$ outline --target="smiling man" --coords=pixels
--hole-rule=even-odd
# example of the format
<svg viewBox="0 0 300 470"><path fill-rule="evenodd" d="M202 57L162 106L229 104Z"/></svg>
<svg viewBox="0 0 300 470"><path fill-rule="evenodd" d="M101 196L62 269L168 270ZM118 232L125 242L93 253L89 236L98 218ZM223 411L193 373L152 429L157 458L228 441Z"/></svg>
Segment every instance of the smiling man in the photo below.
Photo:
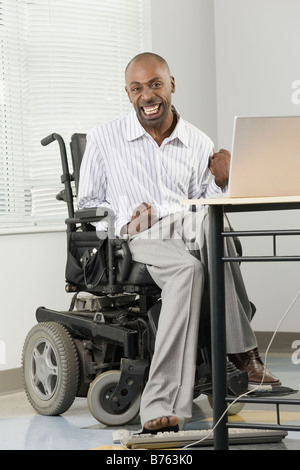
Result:
<svg viewBox="0 0 300 470"><path fill-rule="evenodd" d="M125 71L126 91L134 109L131 113L96 127L88 135L87 144L81 167L78 201L79 208L96 207L110 207L115 214L115 236L127 236L133 260L146 264L153 279L161 289L162 305L154 351L147 383L143 392L140 411L141 421L145 432L182 428L185 422L191 418L196 361L199 321L204 282L208 275L207 238L208 233L207 210L203 208L195 213L181 207L180 199L205 198L215 193L220 193L226 188L229 172L230 153L225 150L215 152L210 138L183 119L172 105L172 95L175 91L175 81L165 60L156 54L144 53L132 58ZM239 368L248 372L249 382L258 385L263 378L267 384L281 383L265 367L258 354L256 338L250 325L252 310L244 285L238 263L225 263L226 290L227 350L231 360ZM237 256L232 239L227 237L225 249L230 256ZM97 229L104 229L101 221Z"/></svg>
<svg viewBox="0 0 300 470"><path fill-rule="evenodd" d="M172 112L171 103L171 96L175 91L175 82L174 77L170 75L169 67L165 61L152 54L143 54L133 59L128 65L125 72L126 90L130 100L137 114L138 119L144 128L153 138L160 145L166 137L170 135L175 127L177 122L176 114ZM160 72L157 76L153 76L153 70ZM146 63L141 68L141 61L145 61L148 56ZM159 61L160 67L153 69L153 65L156 68Z"/></svg>

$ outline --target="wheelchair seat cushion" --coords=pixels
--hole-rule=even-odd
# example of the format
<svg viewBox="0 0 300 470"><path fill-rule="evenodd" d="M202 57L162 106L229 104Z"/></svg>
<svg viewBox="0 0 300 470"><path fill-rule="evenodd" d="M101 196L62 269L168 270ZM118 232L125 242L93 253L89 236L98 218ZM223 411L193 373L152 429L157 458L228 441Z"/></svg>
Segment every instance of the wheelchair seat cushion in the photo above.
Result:
<svg viewBox="0 0 300 470"><path fill-rule="evenodd" d="M129 275L127 279L124 283L126 285L138 285L136 286L145 285L156 286L156 285L148 271L147 267L145 264L134 261L133 261ZM118 280L118 274L117 276L117 282Z"/></svg>

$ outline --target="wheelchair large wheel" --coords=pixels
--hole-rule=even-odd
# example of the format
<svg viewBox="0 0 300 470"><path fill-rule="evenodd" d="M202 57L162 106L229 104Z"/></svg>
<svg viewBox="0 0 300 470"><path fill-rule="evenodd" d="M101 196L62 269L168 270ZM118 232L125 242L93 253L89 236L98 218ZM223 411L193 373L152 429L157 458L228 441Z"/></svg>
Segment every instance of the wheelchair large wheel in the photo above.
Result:
<svg viewBox="0 0 300 470"><path fill-rule="evenodd" d="M39 323L31 329L26 338L23 349L22 360L23 379L25 391L30 402L33 407L39 414L53 416L61 414L68 410L75 399L78 386L79 369L77 351L73 339L65 328L60 324L53 322Z"/></svg>
<svg viewBox="0 0 300 470"><path fill-rule="evenodd" d="M112 370L100 374L90 385L87 397L88 404L90 411L96 420L106 425L117 426L125 425L134 419L139 413L141 394L138 394L131 404L123 409L119 409L117 412L110 407L109 400L117 386L122 372L117 370Z"/></svg>

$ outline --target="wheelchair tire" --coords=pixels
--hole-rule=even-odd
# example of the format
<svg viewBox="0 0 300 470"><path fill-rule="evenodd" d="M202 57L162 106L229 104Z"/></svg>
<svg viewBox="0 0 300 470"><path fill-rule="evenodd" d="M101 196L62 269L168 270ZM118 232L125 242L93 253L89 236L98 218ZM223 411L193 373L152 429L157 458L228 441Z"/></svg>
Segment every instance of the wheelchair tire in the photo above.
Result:
<svg viewBox="0 0 300 470"><path fill-rule="evenodd" d="M73 340L68 331L60 324L53 322L38 323L31 329L26 338L23 346L22 363L23 381L26 394L33 408L41 415L54 416L62 414L69 409L75 398L78 387L79 375L79 367L77 351Z"/></svg>
<svg viewBox="0 0 300 470"><path fill-rule="evenodd" d="M227 412L228 416L233 416L239 414L244 407L245 404L240 402L233 403L235 404L230 405ZM208 401L211 407L212 409L213 407L213 401L211 396L208 396Z"/></svg>
<svg viewBox="0 0 300 470"><path fill-rule="evenodd" d="M117 370L112 370L100 374L90 385L87 397L88 405L91 413L97 421L103 424L114 426L119 426L127 424L135 418L139 413L141 394L138 394L130 405L124 409L120 409L117 413L109 407L109 399L113 393L119 381L122 372Z"/></svg>

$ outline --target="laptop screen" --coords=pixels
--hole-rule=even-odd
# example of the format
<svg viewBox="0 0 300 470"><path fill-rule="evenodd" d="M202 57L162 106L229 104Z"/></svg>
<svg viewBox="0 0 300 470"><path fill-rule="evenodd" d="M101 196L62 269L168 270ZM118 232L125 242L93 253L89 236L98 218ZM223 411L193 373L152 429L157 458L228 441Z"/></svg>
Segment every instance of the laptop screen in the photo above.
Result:
<svg viewBox="0 0 300 470"><path fill-rule="evenodd" d="M228 192L230 197L289 196L300 196L300 116L291 116L289 117L236 117L234 121L233 146L232 151Z"/></svg>

